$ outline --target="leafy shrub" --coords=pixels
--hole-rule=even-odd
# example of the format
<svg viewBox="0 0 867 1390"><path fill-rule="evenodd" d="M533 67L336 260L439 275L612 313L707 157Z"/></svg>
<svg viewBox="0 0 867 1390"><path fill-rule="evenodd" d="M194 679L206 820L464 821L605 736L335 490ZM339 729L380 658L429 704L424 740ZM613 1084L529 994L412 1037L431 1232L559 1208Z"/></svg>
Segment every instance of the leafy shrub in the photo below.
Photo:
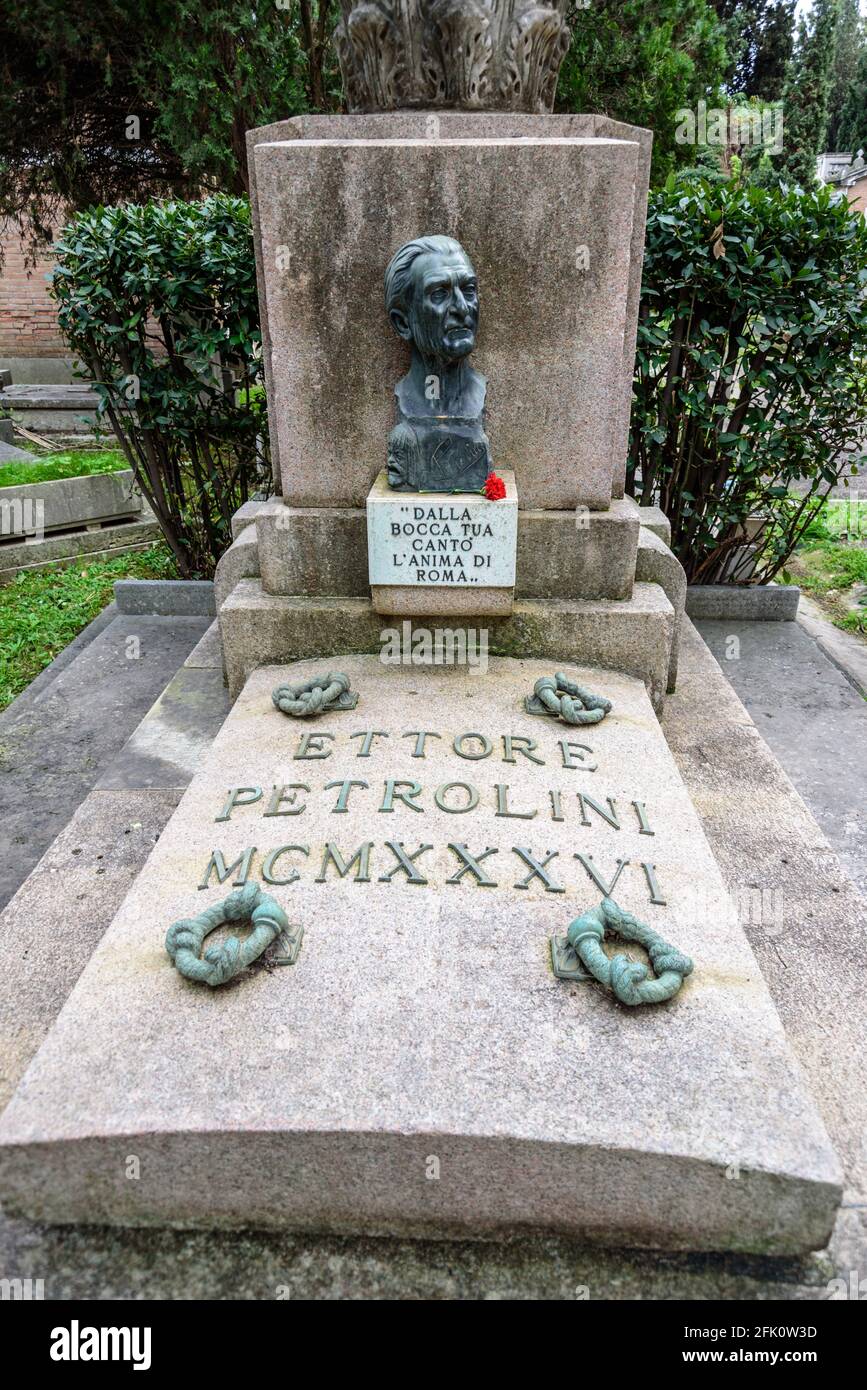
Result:
<svg viewBox="0 0 867 1390"><path fill-rule="evenodd" d="M101 398L99 410L109 421L173 552L181 576L210 573L229 542L231 514L271 476L267 461L267 425L261 399L262 356L249 204L246 199L219 194L197 203L168 202L93 209L75 215L58 242L53 284L61 330L94 381Z"/></svg>
<svg viewBox="0 0 867 1390"><path fill-rule="evenodd" d="M650 197L627 488L642 503L658 502L672 522L672 544L691 581L708 583L737 578L748 517L756 561L752 582L767 581L780 570L838 479L853 468L852 446L860 441L867 418L867 224L825 187L809 193L671 179Z"/></svg>

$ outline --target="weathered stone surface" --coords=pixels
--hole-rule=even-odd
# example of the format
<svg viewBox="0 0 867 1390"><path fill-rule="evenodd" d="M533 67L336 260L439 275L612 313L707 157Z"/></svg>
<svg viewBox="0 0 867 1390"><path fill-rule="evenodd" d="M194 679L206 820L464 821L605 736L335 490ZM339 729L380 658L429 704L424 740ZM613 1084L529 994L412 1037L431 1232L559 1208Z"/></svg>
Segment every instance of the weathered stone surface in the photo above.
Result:
<svg viewBox="0 0 867 1390"><path fill-rule="evenodd" d="M19 572L73 563L80 557L107 558L124 551L143 549L162 536L156 520L133 521L62 534L50 534L41 539L35 536L14 544L0 546L0 584L8 583Z"/></svg>
<svg viewBox="0 0 867 1390"><path fill-rule="evenodd" d="M722 619L768 621L793 621L797 618L800 590L797 586L772 583L761 585L742 585L730 584L708 585L689 585L686 594L686 611L692 619Z"/></svg>
<svg viewBox="0 0 867 1390"><path fill-rule="evenodd" d="M520 511L518 534L516 593L519 598L629 599L634 582L639 529L637 510L630 499L618 499L605 511L556 511L536 509Z"/></svg>
<svg viewBox="0 0 867 1390"><path fill-rule="evenodd" d="M518 138L536 137L561 138L614 138L638 144L638 175L634 190L631 219L631 252L623 353L619 434L612 453L614 497L622 496L628 440L629 417L642 266L647 193L653 132L591 114L544 116L510 112L473 112L443 110L393 112L382 114L295 117L247 132L248 167L254 226L259 226L258 199L254 151L257 145L297 139L430 139L433 135L447 139ZM273 392L267 288L259 236L254 238L263 341L263 352L270 421L270 443L276 493L282 492L276 400Z"/></svg>
<svg viewBox="0 0 867 1390"><path fill-rule="evenodd" d="M384 309L371 304L370 286L379 285L390 254L405 241L430 229L459 234L483 285L482 328L474 361L488 380L487 425L495 469L515 468L524 506L565 509L580 503L603 509L610 499L612 462L620 447L622 398L611 386L612 363L623 363L639 146L635 141L532 137L524 139L290 140L254 146L256 193L271 350L271 421L278 440L284 495L292 505L361 506L384 460L378 446L393 424L391 385L406 369L405 350L388 328ZM335 229L326 243L320 234L323 224Z"/></svg>
<svg viewBox="0 0 867 1390"><path fill-rule="evenodd" d="M630 600L572 600L516 601L508 619L464 614L464 627L488 633L489 651L502 656L517 653L548 658L555 662L567 661L576 653L597 665L624 671L644 680L656 709L664 701L675 614L662 589L656 584L635 584ZM219 609L227 679L231 698L236 698L249 674L259 666L348 651L379 652L391 623L378 615L368 598L303 598L265 594L260 581L245 578L237 583ZM444 627L454 622L443 614Z"/></svg>
<svg viewBox="0 0 867 1390"><path fill-rule="evenodd" d="M79 976L179 800L183 782L175 790L91 791L0 915L0 1110L7 1103L23 1072L47 1034Z"/></svg>
<svg viewBox="0 0 867 1390"><path fill-rule="evenodd" d="M32 462L32 454L25 450L19 448L10 441L4 439L0 439L0 465L7 462ZM0 423L12 425L11 421L0 421Z"/></svg>
<svg viewBox="0 0 867 1390"><path fill-rule="evenodd" d="M224 722L230 704L220 667L184 664L176 673L112 764L102 775L97 784L99 789L110 789L185 786L197 770L214 737Z"/></svg>
<svg viewBox="0 0 867 1390"><path fill-rule="evenodd" d="M565 512L536 509L519 511L515 590L517 597L531 599L554 597L629 599L634 581L639 528L637 510L630 499L619 499L606 511ZM268 509L254 518L258 540L258 561L264 590L276 594L338 594L365 598L370 593L366 513L360 508L290 508L268 504ZM238 567L234 557L218 571L221 593L226 571ZM425 602L422 612L440 612Z"/></svg>
<svg viewBox="0 0 867 1390"><path fill-rule="evenodd" d="M188 618L130 617L117 614L113 604L107 611L108 622L98 619L5 710L0 713L0 752L2 756L3 813L0 823L0 907L6 903L78 807L206 629L207 620Z"/></svg>
<svg viewBox="0 0 867 1390"><path fill-rule="evenodd" d="M598 137L635 140L639 146L636 181L636 197L633 203L630 250L630 259L625 328L619 388L619 405L618 424L615 432L616 450L613 460L612 479L612 497L619 498L624 496L628 451L632 394L645 240L647 199L651 168L653 133L648 129L630 126L600 115L595 117L594 134Z"/></svg>
<svg viewBox="0 0 867 1390"><path fill-rule="evenodd" d="M642 687L628 677L581 668L574 674L615 700L615 712L593 730L567 729L564 737L589 749L564 768L562 724L524 714L520 697L548 663L496 661L483 681L460 669L387 669L374 659L341 661L365 703L350 716L326 715L303 731L334 733L328 759L296 760L301 730L274 711L269 691L282 680L325 669L325 661L255 674L0 1122L3 1204L42 1219L499 1236L536 1227L633 1245L802 1253L825 1243L839 1196L839 1170ZM305 929L305 947L292 969L261 972L215 994L177 976L162 951L166 924L224 896L226 888L196 889L215 844L230 862L255 843L254 879L267 852L290 841L308 846L271 861L275 878L301 868L299 884L272 889ZM576 852L608 876L624 860L615 896L696 960L696 970L672 1004L653 1010L621 1010L593 986L555 982L548 965L548 937L599 896ZM371 841L369 883L321 866L329 841L349 856ZM462 816L436 809L432 791L449 781L479 788L479 803ZM286 820L261 818L271 784L292 780L308 785ZM453 842L498 849L481 862L495 887L460 878ZM386 841L433 846L417 860L427 884L402 881ZM490 734L488 757L456 757L452 740L467 728ZM386 778L420 782L420 812L396 797L387 816ZM261 786L264 796L221 819L228 786ZM554 853L545 887L513 845ZM532 738L542 766L515 750L507 763L503 733ZM344 814L333 816L337 790L323 785L342 776L370 783L352 787ZM581 818L577 791L617 810L619 830L591 809ZM508 782L511 819L496 815L495 785ZM442 733L414 759L418 724ZM353 732L367 724L383 731L366 753ZM643 862L652 862L664 905L653 905ZM142 1161L139 1180L130 1182L124 1166L130 1151ZM551 787L561 790L563 821L552 818ZM644 834L631 800L643 802L652 836ZM464 804L456 787L445 804Z"/></svg>
<svg viewBox="0 0 867 1390"><path fill-rule="evenodd" d="M377 613L390 617L405 617L470 618L474 620L509 616L514 605L514 586L479 586L470 588L399 585L370 585L372 606Z"/></svg>
<svg viewBox="0 0 867 1390"><path fill-rule="evenodd" d="M671 523L661 508L654 505L638 506L642 527L654 533L667 546L671 546Z"/></svg>
<svg viewBox="0 0 867 1390"><path fill-rule="evenodd" d="M863 1221L867 1191L867 1158L862 1141L867 1119L867 1093L859 1081L861 1042L867 1022L864 993L852 987L852 974L867 969L864 901L845 874L814 819L740 704L716 662L687 619L684 625L679 692L667 702L663 727L730 892L738 899L765 883L779 908L770 915L742 911L741 918L795 1053L846 1170L850 1206L841 1209L828 1251L804 1260L771 1260L742 1254L701 1257L601 1250L565 1237L521 1237L509 1242L428 1242L366 1237L329 1237L292 1233L137 1230L89 1227L45 1227L21 1220L0 1219L0 1264L8 1275L45 1280L46 1299L273 1298L280 1292L294 1298L576 1299L576 1286L586 1286L592 1299L827 1300L832 1275L849 1284L851 1270L867 1268L867 1233ZM145 840L125 839L131 878L102 877L99 909L102 926L109 925L145 855ZM71 919L64 878L58 881L42 930L47 939L58 934ZM49 954L41 988L55 1018L66 998ZM739 807L760 798L762 837ZM5 959L27 972L26 958L13 952ZM712 760L706 751L708 729L713 729ZM30 1057L19 1051L16 1065L23 1070Z"/></svg>
<svg viewBox="0 0 867 1390"><path fill-rule="evenodd" d="M672 692L676 687L680 628L683 616L687 589L686 575L680 563L664 541L654 532L642 525L639 537L635 573L636 580L658 584L664 591L674 611L674 627L668 671L667 691Z"/></svg>
<svg viewBox="0 0 867 1390"><path fill-rule="evenodd" d="M5 487L0 470L0 503L5 521L3 535L10 534L9 519L34 514L38 505L42 529L47 532L81 526L91 522L138 516L142 511L142 498L130 469L121 472L90 475ZM32 454L27 461L34 462Z"/></svg>
<svg viewBox="0 0 867 1390"><path fill-rule="evenodd" d="M222 668L222 655L218 622L215 618L184 663L185 667L208 668Z"/></svg>
<svg viewBox="0 0 867 1390"><path fill-rule="evenodd" d="M219 617L226 599L240 581L247 578L258 578L260 573L257 532L255 526L245 526L221 557L215 572L214 583L214 598L216 611Z"/></svg>
<svg viewBox="0 0 867 1390"><path fill-rule="evenodd" d="M838 628L832 623L822 608L805 594L800 593L797 621L817 644L833 664L839 668L859 693L867 699L867 647L858 634Z"/></svg>
<svg viewBox="0 0 867 1390"><path fill-rule="evenodd" d="M867 1025L867 998L860 984L867 972L867 907L812 815L688 618L683 622L680 679L677 693L666 705L663 727L705 828L798 1060L805 1072L846 1173L848 1220L838 1232L837 1249L845 1278L852 1268L867 1268L867 1145L867 1090L863 1083L863 1039ZM811 805L822 814L822 800L810 786Z"/></svg>
<svg viewBox="0 0 867 1390"><path fill-rule="evenodd" d="M116 581L114 586L115 600L119 612L129 615L180 616L208 617L215 614L214 587L212 581L198 580L146 580L129 579Z"/></svg>
<svg viewBox="0 0 867 1390"><path fill-rule="evenodd" d="M369 593L366 513L363 508L291 507L281 504L259 514L256 520L260 573L264 590L271 594L365 596Z"/></svg>
<svg viewBox="0 0 867 1390"><path fill-rule="evenodd" d="M37 432L67 434L89 434L95 427L99 395L90 385L79 383L20 383L11 385L0 391L0 407L8 409L15 423Z"/></svg>
<svg viewBox="0 0 867 1390"><path fill-rule="evenodd" d="M268 514L273 511L279 500L275 498L263 499L257 499L247 500L233 515L231 521L232 539L236 540L243 530L254 523L260 515Z"/></svg>

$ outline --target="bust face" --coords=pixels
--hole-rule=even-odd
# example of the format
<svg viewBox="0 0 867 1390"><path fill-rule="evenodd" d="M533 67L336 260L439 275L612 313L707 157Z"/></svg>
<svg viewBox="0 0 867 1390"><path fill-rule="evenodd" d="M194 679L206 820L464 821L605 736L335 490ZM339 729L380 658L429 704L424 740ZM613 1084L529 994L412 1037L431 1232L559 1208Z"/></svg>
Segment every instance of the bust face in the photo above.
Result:
<svg viewBox="0 0 867 1390"><path fill-rule="evenodd" d="M428 252L417 257L411 268L412 293L409 320L411 338L423 356L455 361L467 356L474 349L479 316L478 281L473 267L463 252L444 253Z"/></svg>

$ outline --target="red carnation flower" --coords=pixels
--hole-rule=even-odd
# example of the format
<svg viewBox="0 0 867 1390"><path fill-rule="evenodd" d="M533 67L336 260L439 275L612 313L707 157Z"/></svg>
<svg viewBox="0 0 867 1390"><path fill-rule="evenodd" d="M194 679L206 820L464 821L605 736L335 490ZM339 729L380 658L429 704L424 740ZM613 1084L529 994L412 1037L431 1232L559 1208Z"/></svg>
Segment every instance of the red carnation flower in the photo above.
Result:
<svg viewBox="0 0 867 1390"><path fill-rule="evenodd" d="M487 477L485 481L483 490L485 495L488 500L500 500L506 496L506 488L504 482L493 470Z"/></svg>

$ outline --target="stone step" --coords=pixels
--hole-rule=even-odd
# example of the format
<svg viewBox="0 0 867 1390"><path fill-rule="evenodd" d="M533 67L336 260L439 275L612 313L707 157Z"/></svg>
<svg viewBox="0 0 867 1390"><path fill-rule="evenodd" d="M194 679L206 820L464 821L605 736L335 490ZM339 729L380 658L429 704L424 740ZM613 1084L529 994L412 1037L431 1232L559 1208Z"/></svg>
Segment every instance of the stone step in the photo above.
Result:
<svg viewBox="0 0 867 1390"><path fill-rule="evenodd" d="M515 596L520 599L629 599L634 581L639 531L639 510L631 499L619 499L606 511L519 510ZM277 498L260 506L255 515L261 578L267 594L315 597L329 596L368 597L369 593L367 513L363 508L287 507ZM429 495L414 501L431 506Z"/></svg>
<svg viewBox="0 0 867 1390"><path fill-rule="evenodd" d="M493 659L488 669L388 667L372 656L339 659L361 699L356 710L291 722L272 706L272 687L339 664L322 660L255 671L0 1121L0 1195L7 1210L42 1221L289 1229L422 1236L503 1236L544 1229L606 1244L799 1255L825 1244L840 1198L840 1170L641 682L607 670L571 667L572 675L615 702L604 722L582 729L524 712L522 700L551 663ZM695 969L667 1005L627 1008L594 983L560 981L551 972L550 939L598 901L607 881L618 902L695 961ZM223 899L232 881L247 877L275 895L304 939L294 966L256 966L221 988L193 984L177 973L163 950L167 926Z"/></svg>
<svg viewBox="0 0 867 1390"><path fill-rule="evenodd" d="M658 583L635 583L630 600L545 600L516 602L509 619L464 616L458 629L486 643L489 653L504 656L518 651L559 663L580 652L584 660L639 676L645 683L657 708L664 701L675 621L674 609ZM258 578L242 578L224 598L218 570L215 587L230 695L236 697L250 673L259 665L340 652L381 652L396 631L420 633L424 642L439 629L451 630L457 626L455 618L424 618L419 625L377 615L369 598L302 598L267 594Z"/></svg>

